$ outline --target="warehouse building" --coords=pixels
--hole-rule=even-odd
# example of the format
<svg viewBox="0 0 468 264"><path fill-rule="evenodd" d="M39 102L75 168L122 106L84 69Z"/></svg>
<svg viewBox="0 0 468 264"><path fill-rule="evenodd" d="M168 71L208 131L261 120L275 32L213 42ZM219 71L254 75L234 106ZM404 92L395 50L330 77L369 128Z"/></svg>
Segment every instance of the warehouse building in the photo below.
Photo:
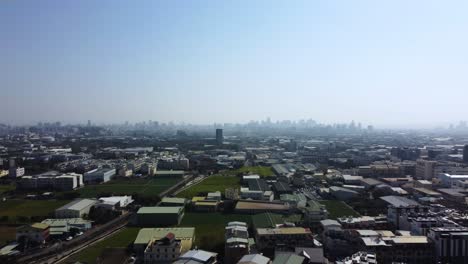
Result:
<svg viewBox="0 0 468 264"><path fill-rule="evenodd" d="M91 207L98 203L98 201L93 199L77 199L55 210L55 214L56 218L82 218L84 214L89 214Z"/></svg>
<svg viewBox="0 0 468 264"><path fill-rule="evenodd" d="M184 207L187 203L187 201L185 198L169 197L163 197L161 201L160 206L165 206L169 207L174 206Z"/></svg>
<svg viewBox="0 0 468 264"><path fill-rule="evenodd" d="M137 215L137 222L139 226L162 226L179 225L184 215L184 207L143 207L138 210Z"/></svg>
<svg viewBox="0 0 468 264"><path fill-rule="evenodd" d="M50 236L58 237L62 237L67 235L72 229L77 229L83 232L89 230L92 226L92 222L81 218L69 218L67 219L47 219L42 221L41 223L48 225L50 228Z"/></svg>

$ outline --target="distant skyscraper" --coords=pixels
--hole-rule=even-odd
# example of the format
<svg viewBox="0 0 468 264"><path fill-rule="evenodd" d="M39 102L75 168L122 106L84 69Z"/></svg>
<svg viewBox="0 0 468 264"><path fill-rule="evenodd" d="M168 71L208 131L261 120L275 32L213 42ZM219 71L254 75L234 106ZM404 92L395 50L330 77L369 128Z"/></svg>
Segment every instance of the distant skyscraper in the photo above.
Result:
<svg viewBox="0 0 468 264"><path fill-rule="evenodd" d="M222 145L223 143L223 129L216 129L216 141L218 145Z"/></svg>
<svg viewBox="0 0 468 264"><path fill-rule="evenodd" d="M89 128L91 125L91 120L88 120L87 125Z"/></svg>
<svg viewBox="0 0 468 264"><path fill-rule="evenodd" d="M466 163L468 163L468 145L465 145L463 151L463 161Z"/></svg>
<svg viewBox="0 0 468 264"><path fill-rule="evenodd" d="M9 157L9 167L12 168L16 167L16 159L15 157L11 157L10 159Z"/></svg>

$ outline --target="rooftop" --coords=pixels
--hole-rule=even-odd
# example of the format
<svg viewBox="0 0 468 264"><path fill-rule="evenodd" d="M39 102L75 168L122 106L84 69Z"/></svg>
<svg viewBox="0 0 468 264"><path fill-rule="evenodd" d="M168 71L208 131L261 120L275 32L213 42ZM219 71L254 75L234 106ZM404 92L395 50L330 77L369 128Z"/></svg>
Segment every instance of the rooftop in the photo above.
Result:
<svg viewBox="0 0 468 264"><path fill-rule="evenodd" d="M405 197L397 196L384 196L379 198L385 201L391 205L395 207L403 207L413 206L417 206L421 205L417 202L413 200L409 199Z"/></svg>
<svg viewBox="0 0 468 264"><path fill-rule="evenodd" d="M239 264L248 264L246 263L253 264L268 264L270 261L270 259L259 254L249 254L251 255L246 255L241 258L238 263Z"/></svg>
<svg viewBox="0 0 468 264"><path fill-rule="evenodd" d="M138 210L137 214L176 214L180 213L183 208L184 207L160 207L156 206L154 207L142 207Z"/></svg>
<svg viewBox="0 0 468 264"><path fill-rule="evenodd" d="M258 228L257 230L257 234L260 235L283 235L302 234L312 234L310 230L311 229L300 227L282 227L280 228Z"/></svg>
<svg viewBox="0 0 468 264"><path fill-rule="evenodd" d="M97 200L91 199L77 199L57 209L58 210L78 210L78 211L82 210L87 207L91 206L97 203Z"/></svg>
<svg viewBox="0 0 468 264"><path fill-rule="evenodd" d="M164 237L169 233L173 233L177 238L183 241L193 240L195 233L195 228L191 227L178 227L176 228L142 228L139 232L135 240L134 244L142 244L146 245L153 239L159 240ZM191 243L190 241L190 247L187 247L191 249Z"/></svg>
<svg viewBox="0 0 468 264"><path fill-rule="evenodd" d="M273 263L274 264L302 264L305 259L304 257L297 255L293 253L280 253L275 256Z"/></svg>
<svg viewBox="0 0 468 264"><path fill-rule="evenodd" d="M172 203L181 204L185 204L186 200L185 198L169 197L163 197L161 201L163 203Z"/></svg>
<svg viewBox="0 0 468 264"><path fill-rule="evenodd" d="M260 202L243 201L239 201L236 206L236 209L243 210L289 210L289 206L286 205L282 203Z"/></svg>
<svg viewBox="0 0 468 264"><path fill-rule="evenodd" d="M217 256L217 253L210 252L202 250L191 250L180 256L179 260L196 260L205 263L212 258ZM173 263L183 263L185 262L181 262L177 261ZM193 262L189 262L187 263L191 263Z"/></svg>

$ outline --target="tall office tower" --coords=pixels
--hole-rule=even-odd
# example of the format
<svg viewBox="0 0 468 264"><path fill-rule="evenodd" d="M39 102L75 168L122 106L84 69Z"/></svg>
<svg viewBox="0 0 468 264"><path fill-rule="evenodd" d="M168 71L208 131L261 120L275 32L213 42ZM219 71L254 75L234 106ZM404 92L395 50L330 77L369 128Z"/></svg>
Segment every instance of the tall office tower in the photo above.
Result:
<svg viewBox="0 0 468 264"><path fill-rule="evenodd" d="M468 145L465 145L463 151L463 161L466 163L468 163Z"/></svg>
<svg viewBox="0 0 468 264"><path fill-rule="evenodd" d="M223 129L216 129L216 141L218 145L222 145L223 143Z"/></svg>

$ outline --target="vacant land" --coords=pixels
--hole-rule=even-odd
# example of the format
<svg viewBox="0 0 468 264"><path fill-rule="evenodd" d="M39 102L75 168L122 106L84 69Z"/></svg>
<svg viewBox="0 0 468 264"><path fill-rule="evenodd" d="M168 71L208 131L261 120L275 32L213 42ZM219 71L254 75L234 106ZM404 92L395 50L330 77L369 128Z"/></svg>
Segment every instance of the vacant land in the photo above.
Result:
<svg viewBox="0 0 468 264"><path fill-rule="evenodd" d="M2 222L17 223L28 223L32 221L38 221L30 218L46 218L50 216L54 211L56 209L71 201L65 200L28 200L18 199L16 200L8 200L0 203L0 218ZM5 216L9 219L4 219Z"/></svg>
<svg viewBox="0 0 468 264"><path fill-rule="evenodd" d="M9 241L11 241L15 240L16 236L16 227L12 226L0 226L0 247Z"/></svg>
<svg viewBox="0 0 468 264"><path fill-rule="evenodd" d="M187 198L190 199L195 196L201 195L205 195L209 192L219 191L224 194L226 188L240 188L240 178L235 176L227 176L215 175L209 177L201 182L197 184L192 186L185 190L177 194L177 197Z"/></svg>
<svg viewBox="0 0 468 264"><path fill-rule="evenodd" d="M359 214L349 206L345 203L341 201L331 200L323 200L325 201L320 201L321 204L325 205L327 210L329 214L329 218L332 219L336 219L340 217L351 216L359 216Z"/></svg>
<svg viewBox="0 0 468 264"><path fill-rule="evenodd" d="M0 185L0 195L6 192L10 191L15 190L16 187L13 185Z"/></svg>
<svg viewBox="0 0 468 264"><path fill-rule="evenodd" d="M130 195L134 193L137 193L144 196L150 196L159 195L163 191L169 188L181 180L180 178L176 177L150 177L152 178L140 179L122 179L112 180L106 183L97 185L89 185L79 190L80 196L82 197L91 198L99 196L101 194L126 195Z"/></svg>
<svg viewBox="0 0 468 264"><path fill-rule="evenodd" d="M233 214L211 213L186 213L180 226L185 227L195 227L195 232L196 240L194 246L210 251L223 252L224 248L224 231L227 223L233 221L240 221L245 222L249 225L251 225L252 217L249 215Z"/></svg>
<svg viewBox="0 0 468 264"><path fill-rule="evenodd" d="M242 173L247 173L256 174L262 177L264 177L273 176L274 174L271 168L272 167L258 166L252 166L248 167L243 167L239 169L228 172L231 173L235 174Z"/></svg>
<svg viewBox="0 0 468 264"><path fill-rule="evenodd" d="M67 263L73 263L78 261L90 264L96 263L96 260L106 248L126 248L133 243L140 229L135 227L127 227L115 234L97 243L74 255L67 259Z"/></svg>

